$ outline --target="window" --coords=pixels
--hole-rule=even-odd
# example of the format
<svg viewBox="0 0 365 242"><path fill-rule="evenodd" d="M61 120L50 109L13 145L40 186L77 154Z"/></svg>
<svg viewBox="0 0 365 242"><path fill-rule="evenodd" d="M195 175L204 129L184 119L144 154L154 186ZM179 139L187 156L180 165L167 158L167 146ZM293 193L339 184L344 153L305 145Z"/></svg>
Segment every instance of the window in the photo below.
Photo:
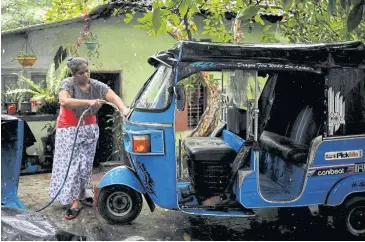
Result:
<svg viewBox="0 0 365 242"><path fill-rule="evenodd" d="M137 101L135 107L142 109L164 109L168 104L169 98L170 100L169 88L171 85L170 79L171 77L172 69L164 65L160 65L155 73L142 92Z"/></svg>
<svg viewBox="0 0 365 242"><path fill-rule="evenodd" d="M194 84L194 85L188 88L187 87L188 107L188 128L192 128L196 127L199 121L205 110L206 106L206 88L202 85L198 84Z"/></svg>
<svg viewBox="0 0 365 242"><path fill-rule="evenodd" d="M44 74L32 74L31 76L31 80L36 84L43 88L46 88L46 75Z"/></svg>
<svg viewBox="0 0 365 242"><path fill-rule="evenodd" d="M6 102L12 102L6 98L3 94L4 93L9 90L13 90L19 87L17 85L18 77L14 75L2 75L1 78L1 82L2 100L4 100Z"/></svg>

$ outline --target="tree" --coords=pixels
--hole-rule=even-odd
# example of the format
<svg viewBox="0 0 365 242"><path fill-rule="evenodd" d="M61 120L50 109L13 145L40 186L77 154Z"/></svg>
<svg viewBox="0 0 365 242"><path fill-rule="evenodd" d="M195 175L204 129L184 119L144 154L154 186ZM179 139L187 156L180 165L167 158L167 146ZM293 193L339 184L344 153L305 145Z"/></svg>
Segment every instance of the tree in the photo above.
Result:
<svg viewBox="0 0 365 242"><path fill-rule="evenodd" d="M109 1L106 0L52 0L52 5L48 10L45 15L45 21L48 22L52 22L65 20L81 16L83 12L88 12L100 5L105 4Z"/></svg>
<svg viewBox="0 0 365 242"><path fill-rule="evenodd" d="M3 0L1 3L1 25L2 31L5 31L22 27L26 27L32 25L39 24L43 22L43 16L47 10L50 5L50 1L44 0Z"/></svg>
<svg viewBox="0 0 365 242"><path fill-rule="evenodd" d="M204 16L204 26L201 34L207 34L221 42L239 42L245 38L238 34L243 32L236 30L245 27L256 21L264 24L259 14L260 7L259 4L263 1L238 1L234 3L228 0L217 1L215 0L155 0L151 9L146 6L122 4L121 8L115 12L118 14L126 14L125 22L130 23L136 12L143 12L143 16L137 19L138 24L134 27L148 30L149 34L154 36L163 33L167 33L177 40L192 40L197 35L198 31L194 16L199 15ZM193 77L192 79L198 82L203 82L207 88L208 94L208 105L197 126L191 134L193 136L205 136L212 132L218 120L217 112L219 108L219 83L211 81L207 73L200 73L198 78ZM226 26L226 18L227 14L233 14L237 16L233 21L236 27L235 36L232 30Z"/></svg>
<svg viewBox="0 0 365 242"><path fill-rule="evenodd" d="M281 24L281 33L293 43L306 42L332 42L337 41L360 40L365 41L365 22L362 18L364 12L363 7L365 1L352 1L355 4L351 5L351 1L331 1L320 1L316 3L312 1L297 1L294 5L290 7L289 11L291 15L285 24Z"/></svg>

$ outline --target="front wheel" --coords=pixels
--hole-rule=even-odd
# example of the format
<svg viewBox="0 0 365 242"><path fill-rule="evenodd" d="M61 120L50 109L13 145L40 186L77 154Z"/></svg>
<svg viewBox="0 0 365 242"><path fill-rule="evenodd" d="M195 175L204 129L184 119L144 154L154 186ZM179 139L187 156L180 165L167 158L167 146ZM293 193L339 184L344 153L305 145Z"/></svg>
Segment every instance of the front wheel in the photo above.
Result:
<svg viewBox="0 0 365 242"><path fill-rule="evenodd" d="M338 212L338 216L334 217L335 221L335 224L338 229L344 230L348 232L353 236L360 237L365 237L365 197L354 197L346 201L343 205L339 207Z"/></svg>
<svg viewBox="0 0 365 242"><path fill-rule="evenodd" d="M100 214L106 221L110 223L125 224L129 223L136 219L140 213L142 208L143 202L141 194L130 188L126 186L120 185L103 188L100 192L98 200L98 207Z"/></svg>

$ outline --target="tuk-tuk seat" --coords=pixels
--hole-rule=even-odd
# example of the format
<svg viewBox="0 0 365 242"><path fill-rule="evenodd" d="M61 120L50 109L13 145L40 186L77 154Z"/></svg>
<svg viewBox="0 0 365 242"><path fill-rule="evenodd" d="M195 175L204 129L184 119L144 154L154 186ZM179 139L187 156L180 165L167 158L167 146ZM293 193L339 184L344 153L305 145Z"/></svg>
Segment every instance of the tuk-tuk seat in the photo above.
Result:
<svg viewBox="0 0 365 242"><path fill-rule="evenodd" d="M288 137L284 136L271 132L267 131L263 131L260 140L261 147L271 153L279 156L285 160L300 164L305 164L309 150L309 146L312 139L317 136L321 126L316 123L316 119L314 117L314 107L307 106L303 108L295 120L292 127Z"/></svg>
<svg viewBox="0 0 365 242"><path fill-rule="evenodd" d="M305 164L306 162L309 150L309 146L302 144L296 143L293 139L283 136L267 131L263 131L263 132L260 138L260 144L262 148L266 150L270 153L277 155L284 159L284 160L299 164Z"/></svg>

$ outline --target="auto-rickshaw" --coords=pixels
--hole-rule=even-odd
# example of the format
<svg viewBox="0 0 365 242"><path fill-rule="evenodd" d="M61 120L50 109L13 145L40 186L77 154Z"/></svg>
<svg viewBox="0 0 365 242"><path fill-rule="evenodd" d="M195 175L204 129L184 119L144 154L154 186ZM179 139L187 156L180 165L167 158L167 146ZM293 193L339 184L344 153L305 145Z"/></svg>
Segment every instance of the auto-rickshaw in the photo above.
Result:
<svg viewBox="0 0 365 242"><path fill-rule="evenodd" d="M253 209L272 207L282 208L291 207L308 207L312 215L324 214L332 216L337 227L357 236L365 236L365 45L360 42L305 44L246 44L242 45L181 41L171 49L157 53L148 60L156 69L139 92L132 104L132 111L124 126L124 143L131 165L113 168L103 177L98 185L97 206L102 217L112 223L129 223L138 217L142 207L142 194L153 213L156 205L166 209L179 210L187 214L240 217L255 216ZM208 72L221 82L221 121L209 137L188 137L182 142L181 150L176 150L175 113L185 107L186 97L182 80L199 72ZM187 166L188 176L179 171Z"/></svg>

